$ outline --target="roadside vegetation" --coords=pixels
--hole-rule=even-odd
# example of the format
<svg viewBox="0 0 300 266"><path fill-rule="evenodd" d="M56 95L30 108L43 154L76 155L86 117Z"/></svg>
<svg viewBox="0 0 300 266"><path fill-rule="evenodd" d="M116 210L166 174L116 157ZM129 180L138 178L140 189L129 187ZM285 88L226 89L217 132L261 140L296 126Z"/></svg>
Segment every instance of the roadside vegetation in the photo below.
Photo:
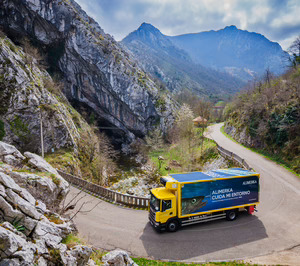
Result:
<svg viewBox="0 0 300 266"><path fill-rule="evenodd" d="M254 264L251 264L245 263L241 261L223 262L212 262L200 264L192 263L185 264L187 263L173 262L168 262L156 260L151 260L143 258L132 258L136 264L137 263L140 266L188 266L186 265L191 266L249 266Z"/></svg>
<svg viewBox="0 0 300 266"><path fill-rule="evenodd" d="M233 141L252 151L257 153L272 161L273 161L280 165L292 173L299 177L300 177L300 174L296 173L282 158L280 155L276 155L272 154L265 150L261 149L254 148L248 147L242 144L237 141L230 135L225 132L224 126L221 127L221 132L227 137Z"/></svg>
<svg viewBox="0 0 300 266"><path fill-rule="evenodd" d="M251 264L245 263L241 261L223 262L213 262L200 264L194 263L189 263L171 262L156 260L152 260L144 258L139 258L131 257L134 262L140 266L195 266L249 266L254 264ZM69 234L66 238L62 240L62 243L66 244L69 248L71 248L77 245L87 245L87 241L86 241L77 235L75 234ZM90 258L95 261L96 265L103 265L102 261L102 257L106 254L108 253L108 252L98 249L96 249L92 247L93 252Z"/></svg>
<svg viewBox="0 0 300 266"><path fill-rule="evenodd" d="M195 171L202 171L205 163L218 159L220 156L217 150L216 143L212 140L205 138L204 133L208 125L206 121L195 126L193 119L195 116L193 111L189 105L183 104L181 108L178 111L176 120L174 125L167 134L165 142L162 141L159 132L155 132L146 138L146 141L149 148L149 159L157 166L158 170L161 175L166 175L169 173L175 173ZM208 113L209 108L205 109Z"/></svg>
<svg viewBox="0 0 300 266"><path fill-rule="evenodd" d="M130 154L126 156L116 152L107 136L99 131L94 125L95 119L88 125L75 110L73 110L80 135L80 139L76 150L68 149L62 149L46 155L46 160L57 168L71 174L79 176L91 182L127 193L131 187L138 187L144 183L149 187L158 185L159 181L159 177L172 173L179 173L193 171L202 171L204 166L220 158L215 142L204 137L204 133L208 125L206 121L195 126L193 120L196 116L191 107L187 104L183 103L178 111L174 125L164 134L157 128L149 132L147 136L143 139L138 139L130 145ZM198 112L209 118L211 114L211 105L203 102L202 108L198 107ZM236 166L228 161L227 165L232 166ZM137 191L129 193L141 193ZM122 183L124 181L128 179L128 182Z"/></svg>
<svg viewBox="0 0 300 266"><path fill-rule="evenodd" d="M224 112L226 121L225 126L225 131L241 143L275 161L284 165L300 175L300 68L299 63L300 49L292 60L293 64L291 68L288 72L281 76L276 78L268 71L267 71L263 81L257 82L245 92L239 94L231 103L227 105ZM299 40L299 48L300 46L300 38Z"/></svg>

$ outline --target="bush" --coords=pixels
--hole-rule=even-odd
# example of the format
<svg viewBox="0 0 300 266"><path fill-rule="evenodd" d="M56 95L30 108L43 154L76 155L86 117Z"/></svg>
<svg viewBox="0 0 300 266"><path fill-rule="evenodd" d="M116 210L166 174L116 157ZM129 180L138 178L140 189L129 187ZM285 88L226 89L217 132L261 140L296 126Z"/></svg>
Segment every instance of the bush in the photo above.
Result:
<svg viewBox="0 0 300 266"><path fill-rule="evenodd" d="M1 142L4 137L5 135L5 128L4 123L1 119L0 122L0 140Z"/></svg>

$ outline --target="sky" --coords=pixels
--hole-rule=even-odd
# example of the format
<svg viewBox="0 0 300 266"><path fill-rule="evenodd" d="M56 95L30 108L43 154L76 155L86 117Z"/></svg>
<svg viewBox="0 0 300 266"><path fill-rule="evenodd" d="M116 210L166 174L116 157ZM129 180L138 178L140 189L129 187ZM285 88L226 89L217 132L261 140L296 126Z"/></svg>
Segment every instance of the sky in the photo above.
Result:
<svg viewBox="0 0 300 266"><path fill-rule="evenodd" d="M241 29L262 34L270 40L277 42L286 50L300 33L300 0L76 0L89 16L93 17L105 31L114 37L117 41L121 40L131 32L137 29L143 22L147 22L158 28L163 34L172 36L182 34L221 29L227 26L234 25Z"/></svg>

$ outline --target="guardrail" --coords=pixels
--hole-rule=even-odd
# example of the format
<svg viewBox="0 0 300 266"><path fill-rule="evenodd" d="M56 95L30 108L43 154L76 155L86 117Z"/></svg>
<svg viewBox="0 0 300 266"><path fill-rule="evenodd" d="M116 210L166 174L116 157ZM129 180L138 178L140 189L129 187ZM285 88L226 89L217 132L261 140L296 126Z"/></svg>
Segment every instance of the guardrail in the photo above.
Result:
<svg viewBox="0 0 300 266"><path fill-rule="evenodd" d="M89 192L90 192L95 195L110 201L114 203L117 203L131 207L142 208L148 208L149 204L149 198L141 197L134 196L120 193L101 186L95 184L75 176L71 175L59 170L57 170L59 174L71 184Z"/></svg>
<svg viewBox="0 0 300 266"><path fill-rule="evenodd" d="M141 197L134 196L120 193L90 182L82 179L78 177L66 173L60 170L57 170L59 174L71 184L102 198L114 203L118 203L129 207L148 208L149 204L149 198ZM244 159L234 153L227 150L223 148L217 144L217 148L221 155L237 162L243 167L249 170L253 170L247 163Z"/></svg>
<svg viewBox="0 0 300 266"><path fill-rule="evenodd" d="M217 148L219 152L220 152L222 156L228 158L237 162L243 167L248 170L253 170L244 159L234 153L227 150L217 144Z"/></svg>

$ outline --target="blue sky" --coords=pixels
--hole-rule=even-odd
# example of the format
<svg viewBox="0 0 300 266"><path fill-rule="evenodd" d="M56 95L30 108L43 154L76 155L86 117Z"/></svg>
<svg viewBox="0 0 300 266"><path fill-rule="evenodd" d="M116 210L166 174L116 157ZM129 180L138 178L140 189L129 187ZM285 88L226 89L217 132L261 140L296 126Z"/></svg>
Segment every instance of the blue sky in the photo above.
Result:
<svg viewBox="0 0 300 266"><path fill-rule="evenodd" d="M257 32L262 34L272 41L276 41L286 50L291 43L300 33L300 0L76 0L87 13L96 20L106 33L114 36L116 40L120 40L128 34L138 28L142 22L150 23L162 31L162 33L168 35L176 35L204 31L221 29L229 25L235 25L240 29Z"/></svg>

